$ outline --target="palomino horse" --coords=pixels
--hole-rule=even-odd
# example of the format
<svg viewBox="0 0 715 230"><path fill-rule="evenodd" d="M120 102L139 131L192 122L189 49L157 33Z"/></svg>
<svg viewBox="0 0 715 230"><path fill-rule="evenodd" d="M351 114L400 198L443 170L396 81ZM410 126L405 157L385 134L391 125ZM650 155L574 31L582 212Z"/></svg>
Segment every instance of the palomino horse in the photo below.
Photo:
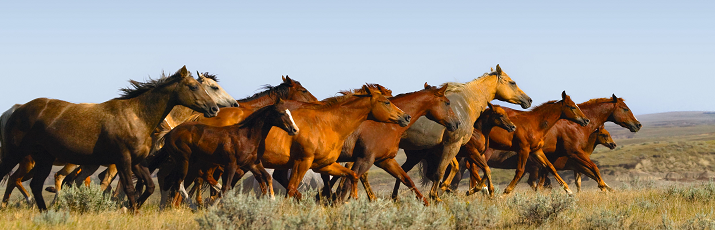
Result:
<svg viewBox="0 0 715 230"><path fill-rule="evenodd" d="M174 171L165 181L167 188L175 195L178 189L187 201L188 196L183 185L183 181L189 169L189 160L197 162L203 161L212 164L219 164L224 166L227 172L224 177L222 190L222 194L230 189L236 169L240 167L249 169L260 181L263 194L267 193L273 198L272 180L270 175L263 167L259 158L265 138L273 126L281 129L291 136L295 135L299 131L289 110L280 99L273 105L267 106L256 111L239 124L221 127L210 126L192 122L180 125L167 134L165 144L161 151L166 151L176 163Z"/></svg>
<svg viewBox="0 0 715 230"><path fill-rule="evenodd" d="M598 182L599 186L603 191L610 190L608 186L603 180L597 166L591 161L588 153L586 153L586 143L590 134L607 121L613 122L636 133L642 125L634 116L631 111L622 99L612 95L612 97L595 99L590 100L579 105L583 112L592 122L585 126L580 126L567 121L559 121L555 125L545 136L543 150L545 155L552 160L562 156L569 156L570 162L580 164L576 168L584 169L581 172ZM516 157L511 153L498 151L493 153L500 155L495 155L488 158L488 163L492 167L512 169L516 168ZM520 113L519 111L511 110L506 110L511 115ZM491 154L488 150L487 155ZM534 182L532 178L532 187Z"/></svg>
<svg viewBox="0 0 715 230"><path fill-rule="evenodd" d="M473 126L468 124L473 124L487 106L487 102L496 99L520 105L525 109L531 106L531 98L525 94L507 74L497 64L496 71L486 73L480 77L468 83L446 83L448 88L446 94L451 102L451 107L460 120L461 126L455 131L445 130L444 126L425 118L419 118L406 132L400 143L400 147L405 150L406 155L422 155L421 151L437 147L442 148L437 169L434 174L429 178L433 183L429 196L438 200L439 183L444 174L446 167L454 158L462 145L468 142L472 134ZM392 197L396 197L401 182L397 179ZM414 165L402 164L403 171L409 171Z"/></svg>
<svg viewBox="0 0 715 230"><path fill-rule="evenodd" d="M336 163L345 139L364 121L368 119L383 122L397 123L401 126L408 126L411 117L399 109L382 94L378 85L369 84L354 92L344 92L345 95L325 99L319 104L308 104L292 111L295 121L302 130L296 136L289 136L284 132L273 128L266 139L266 149L261 160L267 168L284 169L292 169L287 189L287 196L300 199L301 195L297 191L298 185L309 168L319 173L326 173L333 176L348 177L355 184L358 179L354 172ZM357 187L353 185L352 197L357 197Z"/></svg>
<svg viewBox="0 0 715 230"><path fill-rule="evenodd" d="M122 89L125 95L99 104L75 104L55 99L39 98L31 101L17 109L12 115L5 128L8 134L3 141L3 157L0 166L0 176L4 176L25 157L31 154L36 163L34 177L30 184L39 209L47 210L42 194L42 186L55 161L93 165L116 164L130 202L130 208L136 211L142 203L153 191L153 183L147 170L138 164L149 154L151 146L151 133L175 105L183 105L201 112L206 116L215 116L219 109L217 105L184 66L173 75L144 83L130 80L133 88ZM135 196L135 190L131 180L132 171L140 179L149 184L147 191L137 200Z"/></svg>
<svg viewBox="0 0 715 230"><path fill-rule="evenodd" d="M547 102L534 108L530 111L524 111L509 117L518 128L512 133L500 128L493 129L490 135L490 148L494 149L514 151L517 152L517 164L515 176L503 193L508 195L514 188L523 175L526 164L529 157L546 167L547 167L568 194L573 194L565 183L545 156L542 149L544 135L561 119L566 119L577 123L582 126L586 126L590 121L564 91L562 93L562 100Z"/></svg>
<svg viewBox="0 0 715 230"><path fill-rule="evenodd" d="M413 181L394 159L399 149L399 143L402 135L416 119L407 126L401 128L397 125L373 121L364 121L345 141L338 162L353 161L352 170L361 178L373 163L389 173L414 191L418 199L422 199L425 204L429 203L417 189ZM445 97L446 85L439 88L430 86L426 82L423 90L399 95L389 98L392 103L414 118L424 116L444 126L448 131L455 131L460 125L458 119L451 109L449 99ZM354 184L346 179L340 186L337 192L340 198L344 197ZM322 178L325 183L324 189L328 194L331 190L327 178ZM370 197L371 201L377 198Z"/></svg>
<svg viewBox="0 0 715 230"><path fill-rule="evenodd" d="M220 107L238 106L237 102L218 84L218 80L215 75L211 75L207 73L198 73L199 76L197 80L208 94L216 103ZM65 165L62 169L55 174L55 186L46 188L48 191L55 192L61 189L63 180L66 176L71 174L75 175L75 184L80 185L87 178L95 172L99 165L83 165L79 167L74 164L64 164L61 162L54 162L56 166ZM32 200L20 182L32 179L32 174L28 174L34 166L34 161L31 156L28 156L22 160L18 168L10 177L10 181L15 183L8 183L2 203L3 207L7 205L11 193L14 187L18 187L28 201ZM175 122L183 119L186 120L192 115L197 112L184 106L175 106L161 124L166 124L176 126ZM114 178L117 171L115 165L109 164L107 171L107 176L104 177L101 183L101 189L105 190ZM8 119L14 108L5 112L3 115L7 114ZM0 124L0 129L3 129L4 124ZM17 105L12 108L21 106Z"/></svg>

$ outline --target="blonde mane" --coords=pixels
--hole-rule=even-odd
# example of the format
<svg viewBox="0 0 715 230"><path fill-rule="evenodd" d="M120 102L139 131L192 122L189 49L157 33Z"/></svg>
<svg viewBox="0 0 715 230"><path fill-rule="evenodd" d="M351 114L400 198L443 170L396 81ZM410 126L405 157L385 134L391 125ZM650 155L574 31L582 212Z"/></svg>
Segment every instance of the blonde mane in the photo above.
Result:
<svg viewBox="0 0 715 230"><path fill-rule="evenodd" d="M479 77L474 79L471 81L466 83L452 82L448 82L441 85L442 86L447 85L447 89L446 92L459 92L463 90L467 84L471 83L484 78L488 76L492 76L497 74L495 70L492 72L484 73L483 75Z"/></svg>
<svg viewBox="0 0 715 230"><path fill-rule="evenodd" d="M325 108L331 107L335 105L341 104L347 101L356 97L364 97L368 96L366 91L362 88L358 88L360 89L356 89L345 91L338 92L343 95L339 95L321 100L321 104L306 104L305 106L316 109ZM369 88L378 91L382 93L387 93L391 94L390 90L378 84L365 84Z"/></svg>

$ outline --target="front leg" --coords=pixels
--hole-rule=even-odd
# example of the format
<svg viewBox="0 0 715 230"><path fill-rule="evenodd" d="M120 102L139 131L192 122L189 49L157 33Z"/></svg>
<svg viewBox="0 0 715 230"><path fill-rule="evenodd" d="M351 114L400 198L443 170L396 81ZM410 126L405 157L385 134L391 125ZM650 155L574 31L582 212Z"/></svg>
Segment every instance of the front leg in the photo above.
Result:
<svg viewBox="0 0 715 230"><path fill-rule="evenodd" d="M286 194L287 197L293 197L298 200L302 199L302 195L298 192L298 188L303 178L312 164L313 160L312 156L307 158L299 159L294 160L294 164L292 168L292 172L291 172L286 189L287 193Z"/></svg>
<svg viewBox="0 0 715 230"><path fill-rule="evenodd" d="M541 148L532 153L536 160L552 173L559 184L561 184L566 193L570 195L574 195L573 194L566 183L559 175L554 167L546 157Z"/></svg>
<svg viewBox="0 0 715 230"><path fill-rule="evenodd" d="M348 179L350 179L353 185L357 185L358 179L357 175L352 170L348 169L337 163L333 162L332 164L313 170L319 173L325 173L334 176L345 177ZM358 197L357 192L357 186L352 186L351 197L356 198ZM293 182L293 177L291 177L291 182Z"/></svg>
<svg viewBox="0 0 715 230"><path fill-rule="evenodd" d="M441 201L439 195L440 179L442 179L445 173L445 171L450 162L454 162L459 150L461 146L461 142L455 142L444 146L441 157L437 168L434 175L432 177L433 184L430 193L430 198L431 198L437 201Z"/></svg>
<svg viewBox="0 0 715 230"><path fill-rule="evenodd" d="M390 158L376 163L375 164L389 173L399 181L403 183L411 189L415 194L418 199L422 200L427 207L429 205L429 201L424 197L416 187L414 183L404 170L401 168L394 158ZM367 174L362 174L365 175Z"/></svg>
<svg viewBox="0 0 715 230"><path fill-rule="evenodd" d="M138 177L138 181L142 181L146 188L137 201L137 209L142 206L144 202L153 194L155 187L155 185L152 179L150 174L149 169L141 164L136 164L132 166L132 167L134 174Z"/></svg>
<svg viewBox="0 0 715 230"><path fill-rule="evenodd" d="M514 178L512 180L509 185L505 188L504 195L506 195L512 192L514 188L522 177L524 173L526 164L529 156L529 149L523 148L521 148L517 153L517 158L518 156L517 163L517 169L516 169Z"/></svg>

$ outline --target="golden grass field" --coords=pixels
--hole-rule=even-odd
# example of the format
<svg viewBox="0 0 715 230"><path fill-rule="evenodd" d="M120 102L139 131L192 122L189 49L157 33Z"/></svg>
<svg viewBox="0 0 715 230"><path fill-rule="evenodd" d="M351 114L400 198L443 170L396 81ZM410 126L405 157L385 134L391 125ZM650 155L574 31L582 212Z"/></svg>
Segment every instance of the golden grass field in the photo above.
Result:
<svg viewBox="0 0 715 230"><path fill-rule="evenodd" d="M559 189L535 192L526 187L524 178L514 194L504 197L489 198L481 194L464 197L465 186L461 186L456 194L445 194L442 202L425 207L413 197L412 193L403 188L400 201L394 202L388 198L395 179L375 167L370 172L371 182L381 198L377 201L351 200L344 204L320 204L310 199L299 202L289 199L255 199L253 195L238 194L224 198L224 203L218 207L193 211L186 207L164 211L158 211L158 194L153 195L139 214L130 215L115 207L90 212L64 211L62 207L54 207L59 211L42 214L21 202L19 192L14 193L10 207L0 210L0 229L55 229L59 228L98 229L195 229L200 228L223 229L241 228L276 229L476 229L483 228L506 229L623 229L715 229L715 184L713 180L715 168L715 115L701 112L681 112L639 116L644 128L638 133L632 134L623 128L607 125L619 147L613 151L599 146L592 156L605 176L606 181L616 192L604 193L599 191L593 181L583 181L584 190L569 198ZM512 170L493 170L499 192L513 175ZM573 179L571 172L564 171L561 175L569 182ZM417 169L409 174L418 182ZM53 194L44 193L49 204ZM426 192L427 187L421 187L421 191ZM398 159L405 160L401 154ZM85 199L102 199L91 197Z"/></svg>

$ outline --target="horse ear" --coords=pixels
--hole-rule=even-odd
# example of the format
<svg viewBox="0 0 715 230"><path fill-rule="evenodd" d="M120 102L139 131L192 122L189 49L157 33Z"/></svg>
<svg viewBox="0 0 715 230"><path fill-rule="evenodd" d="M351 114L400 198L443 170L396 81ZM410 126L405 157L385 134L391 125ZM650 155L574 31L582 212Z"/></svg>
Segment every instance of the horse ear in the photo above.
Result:
<svg viewBox="0 0 715 230"><path fill-rule="evenodd" d="M612 99L614 103L617 103L618 102L618 98L614 95L616 94L612 94Z"/></svg>
<svg viewBox="0 0 715 230"><path fill-rule="evenodd" d="M489 102L487 102L488 108L493 110L493 105Z"/></svg>
<svg viewBox="0 0 715 230"><path fill-rule="evenodd" d="M503 72L499 64L497 64L496 67L496 71L498 76L501 76Z"/></svg>
<svg viewBox="0 0 715 230"><path fill-rule="evenodd" d="M424 89L430 89L431 87L426 81L424 84Z"/></svg>
<svg viewBox="0 0 715 230"><path fill-rule="evenodd" d="M186 77L190 76L190 72L187 69L185 65L179 70L179 72L182 78L185 77Z"/></svg>
<svg viewBox="0 0 715 230"><path fill-rule="evenodd" d="M277 98L277 99L275 103L273 104L277 105L281 105L285 102L284 101L282 98L278 97Z"/></svg>
<svg viewBox="0 0 715 230"><path fill-rule="evenodd" d="M287 74L284 80L284 82L289 83L293 83L293 81Z"/></svg>
<svg viewBox="0 0 715 230"><path fill-rule="evenodd" d="M440 88L437 90L436 95L439 96L444 96L447 89L447 85L446 84L444 85Z"/></svg>
<svg viewBox="0 0 715 230"><path fill-rule="evenodd" d="M203 81L205 78L205 76L198 71L197 70L198 79L196 79L200 82L204 82Z"/></svg>
<svg viewBox="0 0 715 230"><path fill-rule="evenodd" d="M565 90L564 90L561 95L562 96L562 100L565 100L567 95L566 96Z"/></svg>
<svg viewBox="0 0 715 230"><path fill-rule="evenodd" d="M494 72L494 68L492 67L490 67L490 72Z"/></svg>
<svg viewBox="0 0 715 230"><path fill-rule="evenodd" d="M285 82L286 80L285 76L282 75L281 78L282 76L282 81Z"/></svg>
<svg viewBox="0 0 715 230"><path fill-rule="evenodd" d="M372 95L372 91L371 88L366 85L362 85L364 86L362 88L365 93L366 91L366 95Z"/></svg>

